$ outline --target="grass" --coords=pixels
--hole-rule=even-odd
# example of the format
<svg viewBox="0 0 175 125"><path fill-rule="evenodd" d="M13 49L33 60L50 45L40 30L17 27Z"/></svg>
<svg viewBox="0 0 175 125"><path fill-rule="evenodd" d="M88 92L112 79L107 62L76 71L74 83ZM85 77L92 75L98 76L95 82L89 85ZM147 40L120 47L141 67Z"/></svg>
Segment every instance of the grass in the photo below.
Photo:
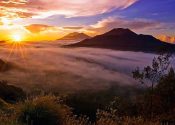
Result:
<svg viewBox="0 0 175 125"><path fill-rule="evenodd" d="M17 104L12 105L9 107L13 107L10 112L7 110L1 112L0 117L0 125L157 125L161 124L157 121L153 121L145 120L141 117L129 117L125 116L120 118L117 114L117 110L113 109L114 108L110 107L109 106L107 110L98 110L96 114L97 119L94 123L90 122L88 117L84 116L77 116L71 112L70 108L62 103L57 97L53 96L41 96L33 99L27 100L25 102L21 102ZM9 105L7 103L3 102L5 105Z"/></svg>

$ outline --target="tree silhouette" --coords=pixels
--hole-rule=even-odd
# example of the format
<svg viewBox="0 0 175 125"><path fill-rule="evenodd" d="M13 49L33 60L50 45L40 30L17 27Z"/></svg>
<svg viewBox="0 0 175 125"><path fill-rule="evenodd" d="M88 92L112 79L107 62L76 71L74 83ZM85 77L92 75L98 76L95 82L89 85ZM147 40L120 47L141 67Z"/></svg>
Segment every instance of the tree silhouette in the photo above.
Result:
<svg viewBox="0 0 175 125"><path fill-rule="evenodd" d="M169 67L172 57L172 53L165 53L160 55L157 58L155 57L152 62L152 65L151 66L147 66L142 70L141 71L139 67L138 67L132 72L133 76L133 78L139 81L140 83L145 84L152 84L148 86L151 87L151 105L150 109L151 113L151 119L153 116L153 96L155 84L157 84L160 80L166 73Z"/></svg>
<svg viewBox="0 0 175 125"><path fill-rule="evenodd" d="M171 67L167 74L168 75L166 75L160 79L159 84L157 85L155 89L156 93L161 99L162 103L161 102L164 111L163 112L165 113L170 112L175 112L171 109L174 109L175 105L174 106L175 102L175 72L173 68ZM173 114L175 113L171 113Z"/></svg>

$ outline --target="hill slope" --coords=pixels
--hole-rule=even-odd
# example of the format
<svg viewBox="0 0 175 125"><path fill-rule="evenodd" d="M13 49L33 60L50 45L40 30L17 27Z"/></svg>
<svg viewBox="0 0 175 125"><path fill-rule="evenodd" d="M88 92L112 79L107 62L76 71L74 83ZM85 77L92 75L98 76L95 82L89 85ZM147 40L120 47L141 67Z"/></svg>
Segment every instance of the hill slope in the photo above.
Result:
<svg viewBox="0 0 175 125"><path fill-rule="evenodd" d="M172 51L175 51L175 45L163 42L149 35L137 34L128 29L117 28L119 29L114 29L104 34L96 36L90 39L87 39L75 44L69 45L69 47L89 47L102 48L118 50L129 51L133 51L152 52L156 52L164 49Z"/></svg>
<svg viewBox="0 0 175 125"><path fill-rule="evenodd" d="M79 33L76 32L72 33L71 33L57 40L81 40L79 41L86 39L90 38L91 37L83 33Z"/></svg>

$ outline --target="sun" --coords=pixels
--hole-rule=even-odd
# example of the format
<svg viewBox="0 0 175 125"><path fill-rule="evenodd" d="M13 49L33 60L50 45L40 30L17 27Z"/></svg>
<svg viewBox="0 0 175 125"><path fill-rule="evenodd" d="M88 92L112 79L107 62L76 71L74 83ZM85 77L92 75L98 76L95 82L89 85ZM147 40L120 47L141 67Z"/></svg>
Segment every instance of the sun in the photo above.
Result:
<svg viewBox="0 0 175 125"><path fill-rule="evenodd" d="M19 34L16 34L12 35L12 40L15 42L21 42L22 40L22 36Z"/></svg>

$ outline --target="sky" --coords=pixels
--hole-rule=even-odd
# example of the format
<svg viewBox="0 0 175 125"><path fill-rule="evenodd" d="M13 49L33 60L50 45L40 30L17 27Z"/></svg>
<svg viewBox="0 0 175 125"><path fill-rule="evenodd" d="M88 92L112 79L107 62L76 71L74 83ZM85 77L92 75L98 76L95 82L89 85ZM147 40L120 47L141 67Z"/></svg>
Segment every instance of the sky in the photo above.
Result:
<svg viewBox="0 0 175 125"><path fill-rule="evenodd" d="M134 31L139 34L150 34L165 40L169 40L169 42L175 42L175 15L174 17L175 9L175 0L0 0L0 40L11 40L15 39L28 40L32 40L36 41L41 40L54 40L59 38L69 33L74 32L82 32L87 34L93 36L104 33L114 28L128 28Z"/></svg>

